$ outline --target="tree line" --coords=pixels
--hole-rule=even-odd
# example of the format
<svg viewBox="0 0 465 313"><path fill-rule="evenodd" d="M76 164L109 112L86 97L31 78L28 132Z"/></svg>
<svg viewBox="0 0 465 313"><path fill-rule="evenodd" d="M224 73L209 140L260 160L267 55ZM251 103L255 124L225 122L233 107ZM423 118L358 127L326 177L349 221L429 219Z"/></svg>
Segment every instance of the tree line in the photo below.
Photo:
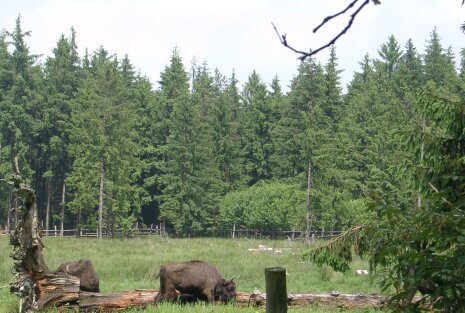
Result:
<svg viewBox="0 0 465 313"><path fill-rule="evenodd" d="M268 85L254 70L241 87L233 72L227 76L203 63L194 62L187 71L178 50L174 49L156 87L146 76L136 71L128 56L120 58L101 47L80 57L77 51L76 32L72 29L69 37L62 35L43 65L37 55L32 55L26 42L29 32L23 32L19 16L14 30L0 35L0 177L7 179L13 171L12 161L16 156L22 174L36 190L39 216L47 230L58 224L68 228L90 228L111 231L127 231L136 223L163 223L178 236L215 235L231 229L233 225L265 230L300 230L328 232L352 227L374 217L377 210L369 210L374 199L382 207L398 207L405 211L422 206L423 195L429 192L421 182L429 155L423 136L432 126L421 109L423 101L418 91L427 88L447 93L450 97L463 97L460 87L464 82L465 53L461 54L460 68L456 67L452 50L443 46L434 28L421 55L410 39L403 47L392 35L379 48L376 58L366 54L344 93L342 88L336 48L332 46L329 59L323 64L310 57L300 64L287 92L282 91L280 79L276 76ZM16 206L20 205L6 184L0 184L0 225L6 225L13 219Z"/></svg>

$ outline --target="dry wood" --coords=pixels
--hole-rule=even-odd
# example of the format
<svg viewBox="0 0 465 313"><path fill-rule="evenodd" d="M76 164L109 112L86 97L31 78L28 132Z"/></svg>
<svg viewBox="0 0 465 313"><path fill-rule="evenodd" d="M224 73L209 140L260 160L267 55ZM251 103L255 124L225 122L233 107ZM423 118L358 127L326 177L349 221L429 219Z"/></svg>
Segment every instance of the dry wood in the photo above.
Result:
<svg viewBox="0 0 465 313"><path fill-rule="evenodd" d="M106 312L130 308L145 308L149 305L154 305L154 299L158 293L158 290L140 289L133 291L110 293L100 293L82 292L79 301L79 305L74 306L62 307L60 311L66 311L66 309L77 309L82 312L91 311L102 311ZM313 305L325 307L361 308L370 307L382 307L387 297L381 295L343 294L295 294L293 293L288 295L288 305L302 307ZM266 306L266 293L238 292L235 303L235 305L240 307L249 306Z"/></svg>
<svg viewBox="0 0 465 313"><path fill-rule="evenodd" d="M382 307L387 297L380 295L344 294L335 293L323 294L316 294L308 293L304 294L290 293L288 296L288 306L304 306L315 305L327 307L361 308L368 307ZM266 304L266 293L251 293L239 292L236 298L236 304L239 306L262 306Z"/></svg>
<svg viewBox="0 0 465 313"><path fill-rule="evenodd" d="M50 273L42 255L43 244L41 239L42 234L38 221L35 192L28 184L24 182L20 175L17 160L16 158L13 163L16 174L12 176L10 183L14 192L21 200L21 205L15 208L14 217L14 227L10 236L10 244L14 246L12 257L14 261L14 266L12 271L15 276L16 281L10 284L12 291L20 297L19 313L30 313L35 312L45 307L55 306L79 299L79 286L80 282L78 278L65 275L58 275Z"/></svg>
<svg viewBox="0 0 465 313"><path fill-rule="evenodd" d="M151 304L154 304L155 297L159 292L155 290L149 290L139 289L134 291L110 293L104 293L82 292L79 301L79 311L89 311L97 309L105 312L115 310L131 308L144 308Z"/></svg>
<svg viewBox="0 0 465 313"><path fill-rule="evenodd" d="M58 274L47 274L37 280L38 299L37 303L39 308L55 307L79 300L80 296L79 288L80 284L79 278L70 275Z"/></svg>

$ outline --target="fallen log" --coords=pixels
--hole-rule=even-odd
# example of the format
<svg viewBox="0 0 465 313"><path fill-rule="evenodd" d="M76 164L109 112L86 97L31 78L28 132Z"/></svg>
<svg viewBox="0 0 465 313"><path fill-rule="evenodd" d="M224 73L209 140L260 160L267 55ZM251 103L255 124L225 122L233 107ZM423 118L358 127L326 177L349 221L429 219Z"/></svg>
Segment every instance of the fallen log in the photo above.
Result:
<svg viewBox="0 0 465 313"><path fill-rule="evenodd" d="M322 294L304 293L288 293L288 306L304 307L307 306L316 305L326 307L362 308L377 308L382 307L385 303L387 297L380 295L348 294L342 294L333 292L333 293ZM235 303L239 306L264 306L266 303L266 294L257 292L252 293L242 292L238 292Z"/></svg>
<svg viewBox="0 0 465 313"><path fill-rule="evenodd" d="M80 280L76 277L68 275L47 274L36 280L36 285L38 296L37 304L39 308L43 308L56 307L78 301L80 298Z"/></svg>
<svg viewBox="0 0 465 313"><path fill-rule="evenodd" d="M60 311L64 312L68 310L78 310L82 312L99 311L106 312L132 308L145 308L149 305L155 305L154 300L158 292L157 290L143 289L137 289L132 291L109 293L103 293L81 292L78 305L62 307ZM378 308L384 305L386 297L381 295L346 294L330 293L326 294L298 293L290 293L288 296L288 306L302 307L314 305L325 307L341 307L350 309L355 308ZM254 306L264 306L266 303L266 294L258 292L238 292L234 305L239 307Z"/></svg>
<svg viewBox="0 0 465 313"><path fill-rule="evenodd" d="M149 305L154 303L155 296L158 294L158 291L152 290L137 289L134 291L124 292L106 293L81 292L81 295L79 299L79 310L84 312L89 311L98 310L106 312L111 311L132 308L145 308Z"/></svg>

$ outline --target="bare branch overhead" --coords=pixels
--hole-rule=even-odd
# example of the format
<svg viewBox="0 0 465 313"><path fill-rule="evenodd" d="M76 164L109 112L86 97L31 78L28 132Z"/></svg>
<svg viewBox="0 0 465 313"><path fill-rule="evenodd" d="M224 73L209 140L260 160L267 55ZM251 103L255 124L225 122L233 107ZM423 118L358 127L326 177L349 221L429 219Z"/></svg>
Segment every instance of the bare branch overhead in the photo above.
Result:
<svg viewBox="0 0 465 313"><path fill-rule="evenodd" d="M351 16L346 26L333 38L326 44L314 50L305 51L299 50L288 44L287 39L287 34L281 35L276 26L272 23L273 27L275 30L279 38L281 43L287 48L296 53L300 55L298 58L299 60L304 61L308 57L312 56L336 43L337 40L349 30L358 14L370 1L370 0L364 0ZM349 10L355 6L359 0L353 0L346 8L339 12L333 15L327 16L317 27L312 30L315 34L320 28L333 19L339 16L345 14ZM380 4L380 0L372 0L373 4Z"/></svg>

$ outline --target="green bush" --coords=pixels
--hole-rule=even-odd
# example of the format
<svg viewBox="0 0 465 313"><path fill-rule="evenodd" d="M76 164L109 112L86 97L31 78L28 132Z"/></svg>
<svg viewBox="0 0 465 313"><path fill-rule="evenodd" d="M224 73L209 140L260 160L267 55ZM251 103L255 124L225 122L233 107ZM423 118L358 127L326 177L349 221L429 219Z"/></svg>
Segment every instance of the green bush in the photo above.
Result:
<svg viewBox="0 0 465 313"><path fill-rule="evenodd" d="M262 182L244 190L230 193L225 196L223 201L220 206L220 227L223 229L231 229L234 224L251 229L270 230L286 230L299 229L301 230L305 228L306 205L306 193L297 186L292 184L288 184L281 182Z"/></svg>

